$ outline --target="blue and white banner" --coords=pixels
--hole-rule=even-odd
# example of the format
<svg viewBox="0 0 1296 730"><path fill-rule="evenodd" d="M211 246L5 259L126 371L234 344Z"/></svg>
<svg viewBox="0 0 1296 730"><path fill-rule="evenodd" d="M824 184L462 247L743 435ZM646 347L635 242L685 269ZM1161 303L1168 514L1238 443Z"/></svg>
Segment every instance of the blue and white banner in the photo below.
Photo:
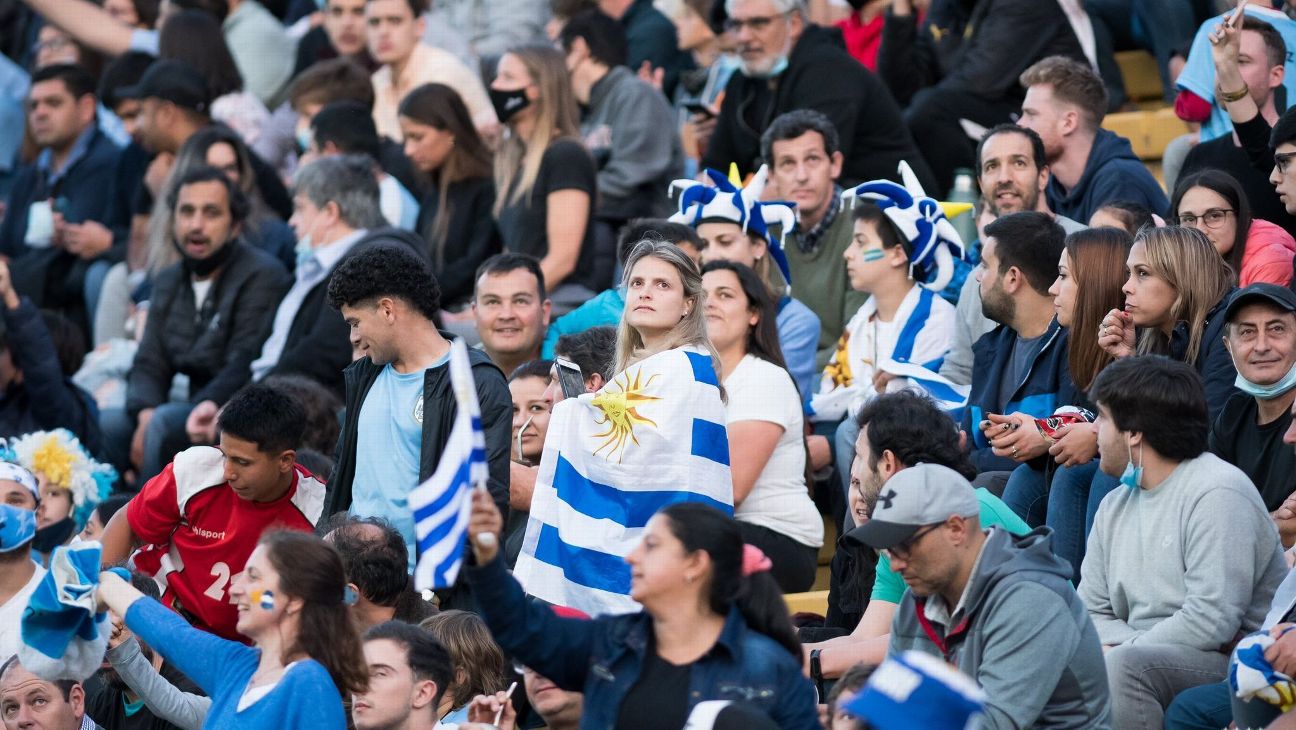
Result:
<svg viewBox="0 0 1296 730"><path fill-rule="evenodd" d="M592 615L636 611L639 605L630 598L630 570L623 558L635 548L650 517L661 508L677 502L704 502L731 514L733 501L724 405L720 396L718 376L709 354L697 348L679 348L654 355L618 374L597 393L564 400L554 408L536 481L526 536L514 572L528 594L554 604L575 608Z"/></svg>
<svg viewBox="0 0 1296 730"><path fill-rule="evenodd" d="M467 351L462 339L452 341L448 366L457 404L457 416L435 473L409 494L408 502L413 513L419 558L414 574L416 590L438 589L453 586L461 567L471 506L471 489L485 486L488 476L488 466L479 405Z"/></svg>

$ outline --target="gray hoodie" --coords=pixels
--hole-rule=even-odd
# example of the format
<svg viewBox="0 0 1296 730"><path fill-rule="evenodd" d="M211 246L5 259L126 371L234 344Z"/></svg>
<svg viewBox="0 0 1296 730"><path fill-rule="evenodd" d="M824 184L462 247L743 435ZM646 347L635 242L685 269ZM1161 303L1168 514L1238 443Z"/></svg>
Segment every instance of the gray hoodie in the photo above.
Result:
<svg viewBox="0 0 1296 730"><path fill-rule="evenodd" d="M1043 727L1103 730L1111 727L1109 691L1103 654L1094 626L1069 581L1071 566L1051 553L1051 529L1042 527L1020 538L998 528L991 528L963 596L962 605L951 618L949 631L923 614L927 600L907 589L894 617L888 654L914 649L946 659L982 686L987 696L982 729Z"/></svg>

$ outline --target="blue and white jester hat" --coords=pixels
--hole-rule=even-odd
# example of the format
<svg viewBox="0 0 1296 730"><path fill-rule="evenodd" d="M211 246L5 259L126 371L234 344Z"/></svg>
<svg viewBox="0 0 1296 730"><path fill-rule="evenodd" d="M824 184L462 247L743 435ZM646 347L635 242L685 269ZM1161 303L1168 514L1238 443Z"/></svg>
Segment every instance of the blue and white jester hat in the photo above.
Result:
<svg viewBox="0 0 1296 730"><path fill-rule="evenodd" d="M709 167L703 171L714 185L688 179L677 179L670 184L671 195L677 187L682 189L679 199L679 211L668 220L696 228L700 223L716 221L732 222L739 225L745 233L754 233L767 241L770 254L789 286L791 282L790 270L783 248L783 239L796 226L795 204L782 201L760 201L768 179L768 166L762 165L745 188L741 186L736 167L732 165L730 177ZM770 231L770 225L779 225L780 231L776 238Z"/></svg>
<svg viewBox="0 0 1296 730"><path fill-rule="evenodd" d="M857 199L867 200L877 205L906 240L910 263L910 276L927 288L937 292L944 289L950 282L954 272L954 259L964 257L964 244L959 234L947 218L965 211L953 209L960 204L942 203L927 196L907 163L901 161L899 171L904 182L903 186L888 180L873 180L842 192L842 202L853 207Z"/></svg>

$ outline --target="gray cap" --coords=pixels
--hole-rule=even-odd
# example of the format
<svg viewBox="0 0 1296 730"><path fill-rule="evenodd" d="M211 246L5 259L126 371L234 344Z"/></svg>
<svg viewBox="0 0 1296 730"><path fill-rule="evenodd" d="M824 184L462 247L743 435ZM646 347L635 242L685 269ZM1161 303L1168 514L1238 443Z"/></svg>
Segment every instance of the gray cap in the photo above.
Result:
<svg viewBox="0 0 1296 730"><path fill-rule="evenodd" d="M852 536L869 547L876 549L888 549L903 542L924 526L941 523L953 516L968 517L980 515L980 504L974 488L962 475L949 468L933 464L922 463L899 471L884 484L868 522L852 531Z"/></svg>

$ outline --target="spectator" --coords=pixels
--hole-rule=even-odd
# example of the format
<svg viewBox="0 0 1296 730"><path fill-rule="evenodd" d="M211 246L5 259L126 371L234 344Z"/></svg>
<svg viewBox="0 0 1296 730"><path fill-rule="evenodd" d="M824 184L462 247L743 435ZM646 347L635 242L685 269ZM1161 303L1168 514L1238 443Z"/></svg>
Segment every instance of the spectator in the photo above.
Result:
<svg viewBox="0 0 1296 730"><path fill-rule="evenodd" d="M94 403L90 395L74 383L61 362L60 352L69 347L76 347L85 355L79 334L69 338L66 331L53 332L46 326L41 313L30 299L17 295L8 265L0 263L0 318L4 330L0 337L0 433L9 438L39 430L68 429L93 451L98 451L101 441Z"/></svg>
<svg viewBox="0 0 1296 730"><path fill-rule="evenodd" d="M548 328L542 350L542 357L553 357L556 343L561 336L578 333L592 327L615 326L620 322L626 301L624 284L617 283L552 322ZM659 219L640 219L626 224L619 232L617 244L617 263L623 266L634 246L643 240L662 240L676 245L696 262L700 261L701 239L693 228L685 224Z"/></svg>
<svg viewBox="0 0 1296 730"><path fill-rule="evenodd" d="M798 225L789 235L792 244L784 249L792 276L791 294L814 312L821 324L815 363L816 370L822 369L834 353L838 335L864 304L868 293L851 287L846 268L836 264L852 244L854 225L851 217L840 213L841 189L837 182L841 175L844 161L836 128L828 118L813 109L789 111L775 119L763 133L761 156L770 166L771 179L779 197L796 203Z"/></svg>
<svg viewBox="0 0 1296 730"><path fill-rule="evenodd" d="M897 472L919 464L944 466L967 478L976 473L960 445L960 436L947 415L928 397L908 390L879 395L851 417L859 429L851 470L850 498L852 527L838 542L838 551L847 560L833 563L834 589L830 595L830 612L836 597L839 612L864 612L848 636L805 646L806 652L819 651L820 670L824 677L846 677L849 668L861 662L877 666L885 656L894 617L905 592L904 580L887 555L878 555L861 540L860 528L867 524L875 510L881 490ZM975 490L982 527L997 527L1017 536L1026 536L1031 529L997 497L983 488ZM876 562L876 573L868 569Z"/></svg>
<svg viewBox="0 0 1296 730"><path fill-rule="evenodd" d="M57 310L69 316L84 333L89 331L89 323L111 260L124 254L112 248L112 235L97 221L108 207L107 190L121 152L96 126L95 80L80 67L59 64L45 67L33 74L27 101L27 124L30 135L40 151L34 163L25 166L18 172L6 204L6 214L0 226L0 252L13 261L17 286L39 307Z"/></svg>
<svg viewBox="0 0 1296 730"><path fill-rule="evenodd" d="M1292 262L1296 249L1296 241L1284 230L1271 222L1253 217L1250 202L1237 180L1226 172L1209 169L1188 175L1180 175L1169 209L1179 225L1196 229L1205 235L1228 264L1235 284L1244 287L1254 283L1270 283L1285 287L1292 281Z"/></svg>
<svg viewBox="0 0 1296 730"><path fill-rule="evenodd" d="M76 66L84 70L96 81L101 77L105 58L76 41L60 28L47 24L40 27L36 38L36 42L31 51L34 55L31 67L34 72L49 66L64 64ZM123 146L127 140L123 126L102 104L97 104L96 125L105 136L117 146Z"/></svg>
<svg viewBox="0 0 1296 730"><path fill-rule="evenodd" d="M352 720L357 730L380 730L399 727L409 728L440 727L438 708L454 676L450 655L431 633L422 628L395 621L390 621L370 627L364 634L363 651L369 674L368 687L351 696Z"/></svg>
<svg viewBox="0 0 1296 730"><path fill-rule="evenodd" d="M1088 220L1094 211L1108 202L1122 200L1138 202L1155 211L1167 210L1167 200L1160 186L1133 152L1128 140L1100 127L1107 110L1106 92L1101 79L1089 66L1071 59L1054 56L1038 62L1021 73L1020 84L1027 89L1019 124L1036 132L1043 140L1052 176L1046 189L1048 207L1058 214L1078 220Z"/></svg>
<svg viewBox="0 0 1296 730"><path fill-rule="evenodd" d="M360 250L337 266L330 278L327 299L350 326L352 347L362 356L346 368L346 416L336 452L337 463L325 510L328 515L347 510L360 517L377 516L388 518L398 529L409 547L409 569L414 567L415 532L412 514L406 505L407 493L434 472L458 411L447 368L450 343L433 322L439 305L439 288L424 258L399 246L387 243ZM490 472L488 487L495 502L506 510L508 498L508 459L511 404L502 374L485 353L470 348Z"/></svg>
<svg viewBox="0 0 1296 730"><path fill-rule="evenodd" d="M144 73L153 61L153 56L133 51L120 55L107 65L99 79L97 90L100 104L118 118L128 138L126 146L139 148L133 142L141 106L138 99L129 99L118 95L119 90L138 83ZM127 152L123 149L123 158Z"/></svg>
<svg viewBox="0 0 1296 730"><path fill-rule="evenodd" d="M1275 590L1287 570L1278 538L1256 490L1243 472L1206 452L1209 422L1202 380L1189 365L1158 357L1134 357L1115 362L1100 374L1092 391L1099 408L1099 448L1102 471L1128 487L1106 497L1096 516L1083 566L1080 592L1103 645L1111 688L1113 726L1124 728L1161 728L1164 709L1182 690L1223 679L1228 665L1227 647L1239 636L1258 628Z"/></svg>
<svg viewBox="0 0 1296 730"><path fill-rule="evenodd" d="M1244 147L1232 134L1221 134L1194 146L1187 156L1179 173L1180 179L1197 172L1212 169L1229 174L1240 184L1256 217L1280 225L1291 234L1296 230L1296 221L1286 214L1281 202L1267 179L1268 169L1262 171L1253 166ZM1245 69L1244 80L1250 95L1266 125L1272 127L1279 118L1276 96L1280 87L1284 88L1287 47L1282 34L1266 21L1247 17L1236 58L1239 70ZM1210 114L1227 121L1227 113L1221 105L1217 113L1212 104ZM1179 77L1187 84L1190 74L1185 72ZM1226 50L1213 46L1202 53ZM1296 25L1284 19L1283 24Z"/></svg>
<svg viewBox="0 0 1296 730"><path fill-rule="evenodd" d="M502 372L512 373L523 363L538 359L550 317L551 303L547 295L541 263L524 254L504 253L488 258L477 271L472 311L483 349Z"/></svg>
<svg viewBox="0 0 1296 730"><path fill-rule="evenodd" d="M637 72L648 68L654 76L660 75L659 86L669 98L673 94L680 75L692 67L689 56L679 49L674 26L654 5L653 0L597 0L596 5L601 12L623 26L627 44L625 65ZM578 14L574 13L567 20L574 18Z"/></svg>
<svg viewBox="0 0 1296 730"><path fill-rule="evenodd" d="M409 584L406 568L408 552L406 544L399 532L390 522L381 518L357 518L339 512L318 528L317 533L322 535L325 542L331 544L342 558L348 587L355 592L356 600L350 607L350 612L360 630L364 631L394 620L406 620L410 617L397 616L399 603Z"/></svg>
<svg viewBox="0 0 1296 730"><path fill-rule="evenodd" d="M1125 201L1113 201L1095 210L1088 223L1090 227L1112 227L1124 230L1132 237L1144 229L1158 226L1157 219L1151 210L1141 204Z"/></svg>
<svg viewBox="0 0 1296 730"><path fill-rule="evenodd" d="M495 168L496 200L494 210L505 250L538 257L552 296L562 314L602 290L611 279L612 264L596 254L593 215L597 186L594 160L578 140L577 109L562 53L552 49L536 46L515 48L502 56L490 92L501 122L510 129L497 151Z"/></svg>
<svg viewBox="0 0 1296 730"><path fill-rule="evenodd" d="M81 541L100 541L105 526L114 514L129 502L132 495L117 493L111 495L95 506L79 536Z"/></svg>
<svg viewBox="0 0 1296 730"><path fill-rule="evenodd" d="M868 521L858 530L862 542L884 552L910 585L896 612L888 653L895 656L910 649L945 658L979 684L986 694L986 723L994 726L1127 727L1110 721L1112 710L1097 632L1069 581L1070 567L1050 552L1048 531L1038 531L1019 537L997 527L984 532L979 517L982 508L970 483L958 473L944 466L921 464L902 470L887 482Z"/></svg>
<svg viewBox="0 0 1296 730"><path fill-rule="evenodd" d="M1296 459L1291 448L1282 441L1291 424L1291 407L1296 398L1293 380L1296 370L1296 298L1290 289L1269 284L1256 284L1240 290L1231 297L1225 314L1224 342L1238 371L1237 386L1241 392L1230 397L1211 428L1209 446L1212 453L1243 471L1255 485L1268 512L1276 512L1296 489ZM1285 547L1296 541L1289 525L1279 522L1279 531Z"/></svg>
<svg viewBox="0 0 1296 730"><path fill-rule="evenodd" d="M304 421L302 409L293 399L262 384L248 386L230 400L219 416L220 448L197 447L184 451L155 478L144 485L138 495L106 525L102 538L104 566L125 560L139 546L132 559L137 570L165 580L164 605L184 610L187 620L222 637L237 639L238 611L232 600L232 582L237 582L263 530L273 526L309 531L320 518L325 486L293 462ZM176 564L166 557L172 554L180 559ZM197 677L189 675L210 691Z"/></svg>
<svg viewBox="0 0 1296 730"><path fill-rule="evenodd" d="M464 568L497 643L518 661L551 679L560 687L585 692L582 724L607 725L650 716L659 727L683 726L690 709L698 702L718 698L721 683L733 690L751 691L752 702L783 728L805 730L818 727L813 690L799 672L800 648L764 557L744 550L738 524L716 509L697 503L676 503L664 508L648 521L643 542L627 558L632 570L632 597L645 607L641 612L586 620L558 618L548 609L527 601L518 582L506 573L494 542L483 546L482 533L498 534L504 524L501 515L484 495L474 493L469 529L477 566ZM594 678L597 665L623 680L611 683ZM631 645L649 647L642 652L629 649Z"/></svg>
<svg viewBox="0 0 1296 730"><path fill-rule="evenodd" d="M759 168L760 139L771 119L794 109L813 109L827 116L838 132L844 155L841 183L850 187L869 180L899 179L898 164L906 160L915 171L924 189L937 190L936 182L901 118L900 108L882 81L847 54L837 31L807 23L801 0L725 0L726 27L736 40L743 66L729 81L716 125L701 161L704 167L726 169L732 161L743 176Z"/></svg>
<svg viewBox="0 0 1296 730"><path fill-rule="evenodd" d="M306 377L297 375L271 375L262 381L265 385L281 391L296 401L302 408L304 415L304 427L298 451L298 465L307 466L302 454L307 451L332 453L340 432L338 416L342 409L342 402L339 396L318 383ZM327 481L321 472L320 481ZM314 473L314 467L307 467Z"/></svg>
<svg viewBox="0 0 1296 730"><path fill-rule="evenodd" d="M301 260L296 269L294 282L276 310L258 357L250 365L252 379L258 381L272 374L302 374L340 394L344 388L340 371L354 359L347 326L340 315L324 305L328 279L340 263L375 239L404 241L414 248L418 241L390 229L376 234L369 233L383 227L379 204L379 194L370 159L357 155L320 159L299 170L295 187L293 224L298 238Z"/></svg>
<svg viewBox="0 0 1296 730"><path fill-rule="evenodd" d="M45 563L55 547L72 542L83 528L97 505L110 494L118 475L111 466L96 461L83 445L69 431L58 429L53 431L35 431L9 440L7 447L15 463L30 472L37 480L40 488L39 503L36 509L36 534L31 546Z"/></svg>
<svg viewBox="0 0 1296 730"><path fill-rule="evenodd" d="M579 367L584 378L585 392L595 393L611 380L614 373L613 368L617 334L615 328L608 326L597 326L575 333L561 336L554 347L555 356L567 359ZM565 398L558 381L558 373L553 369L547 394L555 405Z"/></svg>
<svg viewBox="0 0 1296 730"><path fill-rule="evenodd" d="M1224 404L1236 391L1233 385L1236 371L1223 340L1226 319L1223 315L1233 288L1230 282L1230 271L1206 236L1194 229L1170 227L1145 230L1136 237L1127 261L1128 279L1123 288L1126 299L1124 310L1113 309L1101 321L1099 345L1116 359L1132 356L1162 352L1195 368L1205 384L1207 406L1212 419L1217 417Z"/></svg>
<svg viewBox="0 0 1296 730"><path fill-rule="evenodd" d="M974 146L963 129L962 119L988 128L1009 120L1022 101L1027 83L1021 76L1028 66L1046 57L1068 57L1084 62L1081 44L1057 0L981 0L973 3L937 4L920 20L911 0L896 0L887 14L877 64L878 73L894 95L906 107L904 119L935 174L938 191L950 190L956 168L971 166Z"/></svg>
<svg viewBox="0 0 1296 730"><path fill-rule="evenodd" d="M691 172L700 156L698 126L705 126L709 130L713 128L723 94L731 76L739 69L740 60L733 52L731 39L723 36L720 26L712 23L713 9L721 7L712 0L677 0L671 9L666 3L659 9L668 14L675 27L678 48L690 55L696 68L682 72L675 88L674 103L683 120L687 120L691 110L697 110L699 123L686 122L682 129L682 139Z"/></svg>
<svg viewBox="0 0 1296 730"><path fill-rule="evenodd" d="M20 634L21 618L27 607L31 595L41 583L48 571L33 559L31 544L36 532L36 520L34 511L3 504L0 508L0 654L13 657L22 642Z"/></svg>
<svg viewBox="0 0 1296 730"><path fill-rule="evenodd" d="M977 272L984 316L1000 324L990 333L980 338L973 347L973 380L962 428L970 434L971 459L979 472L1011 471L1019 464L1047 458L1047 447L1042 438L1017 446L1018 437L1035 429L1033 419L1051 416L1056 405L1076 403L1079 399L1068 368L1068 333L1058 325L1049 288L1056 277L1057 263L1065 246L1063 228L1042 212L1021 212L1000 218L985 228L981 264ZM977 481L992 483L997 477L984 474Z"/></svg>
<svg viewBox="0 0 1296 730"><path fill-rule="evenodd" d="M359 102L341 101L329 104L312 116L310 122L312 138L306 161L315 156L360 155L369 157L379 191L379 204L382 215L390 225L408 231L413 231L417 225L419 206L413 194L393 176L386 173L380 165L381 140L366 109Z"/></svg>
<svg viewBox="0 0 1296 730"><path fill-rule="evenodd" d="M86 693L82 682L70 679L51 681L38 677L23 667L17 656L13 654L0 667L0 704L3 708L6 727L39 727L51 730L85 730L87 722L92 729L100 727L86 713Z"/></svg>
<svg viewBox="0 0 1296 730"><path fill-rule="evenodd" d="M550 397L550 381L556 364L547 360L533 360L518 366L509 377L509 386L513 404L510 475L510 511L508 523L504 536L506 561L511 565L515 564L525 536L536 478L543 450L553 403Z"/></svg>
<svg viewBox="0 0 1296 730"><path fill-rule="evenodd" d="M473 127L466 108L456 92L444 84L428 84L412 90L400 103L400 123L407 154L418 170L433 179L420 205L416 229L428 246L434 272L443 288L443 308L459 310L470 301L474 283L471 278L484 260L498 252L501 246L500 234L491 213L496 197L494 185L492 152Z"/></svg>
<svg viewBox="0 0 1296 730"><path fill-rule="evenodd" d="M455 724L467 722L469 705L474 697L480 694L494 694L505 687L503 675L505 664L504 654L492 639L489 629L477 613L458 610L441 611L422 621L420 626L447 650L453 670L452 677L436 709L436 717L446 723Z"/></svg>
<svg viewBox="0 0 1296 730"><path fill-rule="evenodd" d="M704 301L708 335L721 360L721 379L727 395L726 418L733 484L734 515L744 542L760 548L772 561L771 573L782 591L790 593L808 591L815 581L819 549L823 543L823 523L807 489L805 432L800 395L784 364L775 323L775 301L759 275L742 264L722 260L709 263L703 268Z"/></svg>
<svg viewBox="0 0 1296 730"><path fill-rule="evenodd" d="M976 149L976 168L986 214L994 218L1022 211L1036 211L1050 214L1068 235L1084 228L1084 224L1063 216L1053 215L1048 206L1045 195L1051 176L1043 142L1035 131L1012 124L999 124L985 133ZM980 337L994 329L995 323L984 316L981 310L980 291L974 276L965 276L960 289L957 302L957 325L949 353L940 368L940 374L959 384L970 384L972 375L972 346ZM979 251L970 251L968 258L973 261L979 259Z"/></svg>
<svg viewBox="0 0 1296 730"><path fill-rule="evenodd" d="M310 68L321 62L340 58L350 61L372 73L379 66L368 53L365 13L366 0L325 0L322 9L322 21L303 35L297 46L292 83Z"/></svg>
<svg viewBox="0 0 1296 730"><path fill-rule="evenodd" d="M488 138L495 138L499 122L487 96L479 75L448 52L421 42L425 29L426 0L367 0L365 7L368 49L371 55L381 66L372 76L375 95L372 117L380 134L396 139L400 138L398 108L401 101L410 91L427 83L443 83L454 89L464 101L479 133Z"/></svg>
<svg viewBox="0 0 1296 730"><path fill-rule="evenodd" d="M278 167L281 145L269 126L270 114L265 102L245 88L243 77L218 29L218 22L208 13L195 10L183 10L170 15L160 34L159 58L175 60L185 63L201 73L208 83L212 97L211 114L213 119L231 128L261 157Z"/></svg>
<svg viewBox="0 0 1296 730"><path fill-rule="evenodd" d="M366 688L368 675L354 625L344 602L345 576L338 553L315 536L291 531L267 531L248 559L248 570L235 576L230 597L239 604L238 630L254 642L251 648L188 626L181 617L140 593L112 571L101 574L97 600L123 618L129 629L190 677L214 700L203 724L213 727L249 723L258 727L297 728L344 728L345 718L341 698ZM248 687L256 694L253 703L246 704Z"/></svg>
<svg viewBox="0 0 1296 730"><path fill-rule="evenodd" d="M815 355L821 327L818 319L808 307L788 294L791 275L782 245L783 240L795 225L793 204L781 202L761 203L768 174L768 166L763 166L744 188L715 170L709 169L705 173L716 186L714 189L697 182L680 196L680 211L670 220L686 223L694 227L702 242L703 263L725 260L743 264L756 271L767 284L777 303L776 321L781 349L804 403L808 404L813 388ZM778 225L778 234L771 230L770 225ZM771 263L771 258L777 263L777 273Z"/></svg>
<svg viewBox="0 0 1296 730"><path fill-rule="evenodd" d="M825 713L829 721L823 723L827 730L855 730L859 727L854 716L845 708L863 689L874 668L864 664L857 664L845 672L834 684L828 695Z"/></svg>
<svg viewBox="0 0 1296 730"><path fill-rule="evenodd" d="M100 417L108 452L120 471L133 464L140 484L156 475L175 453L192 443L186 423L195 407L207 401L219 406L250 379L249 365L268 331L271 314L288 285L288 276L274 259L239 240L240 227L248 212L246 199L221 171L208 167L192 169L176 183L168 197L175 223L172 241L182 260L158 273L145 332L130 373L125 410L107 411ZM190 377L189 401L168 402L172 380L179 373ZM209 405L198 411L196 417L209 420L216 414Z"/></svg>
<svg viewBox="0 0 1296 730"><path fill-rule="evenodd" d="M585 109L581 124L582 140L598 163L596 216L617 231L632 218L669 216L671 203L663 193L673 180L683 175L683 155L672 109L658 90L627 68L627 41L622 25L600 11L591 9L574 16L564 25L560 39L570 73L574 96Z"/></svg>
<svg viewBox="0 0 1296 730"><path fill-rule="evenodd" d="M0 503L26 510L34 513L39 503L40 491L36 477L28 470L10 461L0 459ZM12 458L10 454L5 454L5 458Z"/></svg>
<svg viewBox="0 0 1296 730"><path fill-rule="evenodd" d="M553 681L524 666L523 671L524 687L528 702L533 710L544 722L547 730L578 730L583 710L583 695L579 692L562 690Z"/></svg>
<svg viewBox="0 0 1296 730"><path fill-rule="evenodd" d="M544 30L550 18L549 4L543 0L519 0L502 4L485 0L436 0L430 9L424 41L429 45L452 49L469 65L479 64L483 68L491 68L501 55L515 45L547 41Z"/></svg>
<svg viewBox="0 0 1296 730"><path fill-rule="evenodd" d="M334 59L316 64L295 77L287 92L290 107L297 115L296 137L298 149L308 151L312 145L311 119L324 107L338 101L352 101L360 103L364 108L372 110L374 105L374 90L369 72L361 65L350 59ZM386 173L394 177L408 190L417 194L423 192L423 186L410 159L405 154L402 145L389 137L379 135L379 164Z"/></svg>

